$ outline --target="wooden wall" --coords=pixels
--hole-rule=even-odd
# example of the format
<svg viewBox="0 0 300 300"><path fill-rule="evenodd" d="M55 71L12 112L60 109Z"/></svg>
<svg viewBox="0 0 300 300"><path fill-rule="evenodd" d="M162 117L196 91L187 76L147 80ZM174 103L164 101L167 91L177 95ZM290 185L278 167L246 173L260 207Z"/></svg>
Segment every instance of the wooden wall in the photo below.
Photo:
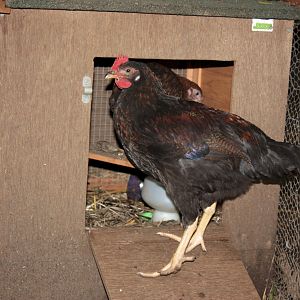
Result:
<svg viewBox="0 0 300 300"><path fill-rule="evenodd" d="M1 93L0 126L1 130L0 159L0 245L1 263L8 275L1 279L2 284L12 280L23 299L47 299L58 292L73 299L95 299L101 297L101 286L97 285L97 271L90 254L84 232L84 216L88 153L88 139L90 115L90 104L81 103L82 77L86 74L93 76L93 57L115 56L120 53L139 58L217 60L234 61L231 110L255 123L276 139L283 139L283 134L293 22L275 20L274 33L251 32L251 20L218 18L113 13L28 10L12 10L11 15L0 16L0 87ZM278 192L278 187L268 186L255 186L243 199L224 204L224 220L230 229L235 247L242 251L244 262L254 274L257 269L258 252L271 248L275 232ZM80 279L91 283L83 286Z"/></svg>

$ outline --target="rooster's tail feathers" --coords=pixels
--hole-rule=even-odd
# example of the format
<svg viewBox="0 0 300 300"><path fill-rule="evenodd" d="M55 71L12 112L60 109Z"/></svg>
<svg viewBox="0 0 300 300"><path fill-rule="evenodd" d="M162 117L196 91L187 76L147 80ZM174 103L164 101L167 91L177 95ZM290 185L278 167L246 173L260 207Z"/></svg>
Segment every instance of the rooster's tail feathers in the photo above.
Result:
<svg viewBox="0 0 300 300"><path fill-rule="evenodd" d="M267 167L266 169L268 174L264 174L266 178L275 179L279 179L283 177L291 175L300 174L300 146L295 145L282 142L278 142L273 140L268 141L269 146L269 150L268 154L265 158Z"/></svg>

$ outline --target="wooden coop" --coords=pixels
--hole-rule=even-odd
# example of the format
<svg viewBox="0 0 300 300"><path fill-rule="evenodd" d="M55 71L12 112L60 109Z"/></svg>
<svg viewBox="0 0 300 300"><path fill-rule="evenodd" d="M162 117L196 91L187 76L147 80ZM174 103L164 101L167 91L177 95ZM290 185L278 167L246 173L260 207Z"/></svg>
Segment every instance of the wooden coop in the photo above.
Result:
<svg viewBox="0 0 300 300"><path fill-rule="evenodd" d="M0 224L1 228L0 258L1 274L0 299L7 299L174 299L257 299L263 294L270 271L275 245L280 186L256 185L240 199L225 202L222 207L222 225L209 227L206 237L209 250L204 257L200 254L195 264L190 264L178 274L150 281L132 274L141 268L153 268L152 263L162 264L170 255L175 244L154 235L157 229L153 227L129 228L105 228L85 231L85 212L89 162L98 160L101 169L111 169L120 164L120 160L93 153L97 141L114 141L106 102L110 92L101 82L107 63L120 53L136 59L164 62L202 86L205 102L209 105L233 112L256 124L274 139L283 140L286 126L286 111L289 87L294 20L300 20L300 9L279 1L186 1L180 4L172 1L67 1L9 0L0 2L0 28L1 142L0 146L1 176ZM274 19L272 32L252 31L252 18ZM125 159L118 187L122 189L130 170ZM99 137L96 131L103 114L107 116ZM96 102L96 87L98 83L100 102ZM170 232L180 232L180 227L169 227ZM98 104L98 114L94 115L92 108ZM136 261L129 270L128 260ZM106 184L113 178L108 174Z"/></svg>

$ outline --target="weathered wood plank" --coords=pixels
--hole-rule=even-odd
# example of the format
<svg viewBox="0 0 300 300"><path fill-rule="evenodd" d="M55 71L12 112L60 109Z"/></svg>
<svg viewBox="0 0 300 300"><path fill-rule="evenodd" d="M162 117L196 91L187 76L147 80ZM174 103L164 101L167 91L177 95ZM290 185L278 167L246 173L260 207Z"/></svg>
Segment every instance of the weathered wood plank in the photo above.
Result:
<svg viewBox="0 0 300 300"><path fill-rule="evenodd" d="M230 244L228 235L222 225L210 224L205 237L208 253L199 252L199 248L194 249L192 253L198 257L193 263L185 263L181 271L176 274L152 279L139 277L135 272L140 271L154 271L160 269L170 258L177 246L177 242L156 235L156 231L165 231L178 234L182 233L180 226L147 227L128 228L124 227L114 228L105 228L91 231L90 236L91 244L108 294L111 300L142 299L223 299L247 299L251 300L260 299L237 253Z"/></svg>

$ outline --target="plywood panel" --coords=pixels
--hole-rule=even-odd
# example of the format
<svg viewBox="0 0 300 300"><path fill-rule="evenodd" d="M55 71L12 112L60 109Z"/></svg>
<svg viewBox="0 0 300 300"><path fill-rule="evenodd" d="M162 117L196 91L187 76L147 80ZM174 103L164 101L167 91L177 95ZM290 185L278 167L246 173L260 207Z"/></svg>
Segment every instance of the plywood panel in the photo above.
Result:
<svg viewBox="0 0 300 300"><path fill-rule="evenodd" d="M1 259L8 261L19 261L19 268L23 258L42 257L63 242L78 240L84 229L84 214L88 153L88 142L90 105L81 103L82 77L86 74L92 76L94 57L115 56L121 52L131 57L168 59L225 60L235 61L232 95L231 110L255 123L276 139L282 139L283 134L286 98L287 94L292 22L275 20L274 33L254 33L250 32L251 20L218 18L111 13L28 10L14 10L10 15L0 16L0 87L1 93L0 126L1 130L0 143L0 185ZM268 247L274 236L278 187L267 186L254 188L240 200L225 204L224 219L229 225L236 249L252 249ZM44 283L46 279L41 277L40 281ZM21 287L26 284L19 281Z"/></svg>
<svg viewBox="0 0 300 300"><path fill-rule="evenodd" d="M77 46L78 42L74 38L75 33L70 31L73 15L65 18L63 13L58 14L22 11L13 11L10 16L0 16L0 59L1 63L0 78L1 102L0 116L1 140L0 163L1 167L0 192L0 232L1 299L105 299L105 294L84 231L85 190L87 173L89 120L90 106L81 102L82 78L85 73L92 75L92 57L86 58L83 48Z"/></svg>

